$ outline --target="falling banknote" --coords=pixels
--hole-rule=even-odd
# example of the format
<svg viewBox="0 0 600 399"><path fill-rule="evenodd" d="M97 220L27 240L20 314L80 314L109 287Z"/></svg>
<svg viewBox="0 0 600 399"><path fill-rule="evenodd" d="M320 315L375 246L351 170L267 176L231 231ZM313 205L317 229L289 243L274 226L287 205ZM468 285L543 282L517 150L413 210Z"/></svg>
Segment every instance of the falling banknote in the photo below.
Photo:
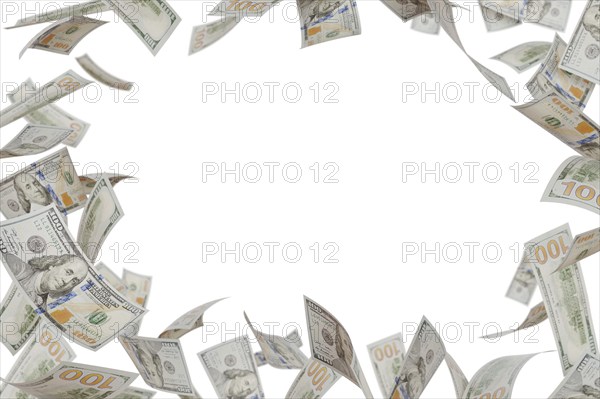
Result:
<svg viewBox="0 0 600 399"><path fill-rule="evenodd" d="M0 223L0 251L3 263L12 278L26 294L32 306L71 339L88 349L97 350L114 339L115 335L131 323L137 321L145 314L146 310L127 300L101 279L76 244L56 207L52 205L38 211Z"/></svg>

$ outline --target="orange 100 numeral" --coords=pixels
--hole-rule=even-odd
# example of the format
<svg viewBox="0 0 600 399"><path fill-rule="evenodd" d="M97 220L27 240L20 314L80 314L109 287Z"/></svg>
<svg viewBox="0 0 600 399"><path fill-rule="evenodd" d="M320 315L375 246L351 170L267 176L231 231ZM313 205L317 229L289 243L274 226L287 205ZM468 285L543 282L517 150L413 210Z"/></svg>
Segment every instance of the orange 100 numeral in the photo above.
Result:
<svg viewBox="0 0 600 399"><path fill-rule="evenodd" d="M553 239L548 242L546 246L538 245L535 249L535 256L538 264L542 265L546 263L550 259L548 258L556 259L565 254L569 247L565 245L563 236L560 236L557 241Z"/></svg>
<svg viewBox="0 0 600 399"><path fill-rule="evenodd" d="M316 388L319 392L323 389L323 385L331 376L326 367L325 367L315 360L310 365L307 370L308 377L312 377L312 383Z"/></svg>
<svg viewBox="0 0 600 399"><path fill-rule="evenodd" d="M61 373L59 377L60 379L68 381L72 381L79 380L80 383L87 386L97 386L98 389L114 389L110 385L115 379L115 377L111 377L104 381L104 376L100 374L96 373L84 374L81 370L69 369Z"/></svg>
<svg viewBox="0 0 600 399"><path fill-rule="evenodd" d="M377 347L374 351L375 357L378 362L382 361L385 358L392 358L400 355L400 352L397 347L397 343L393 342L392 344L385 344L382 351L381 347Z"/></svg>
<svg viewBox="0 0 600 399"><path fill-rule="evenodd" d="M561 184L565 187L563 195L570 196L574 192L576 197L583 201L587 201L591 200L596 197L596 202L600 207L600 195L596 196L596 191L594 188L586 185L580 185L574 190L574 189L577 184L576 182L564 182Z"/></svg>
<svg viewBox="0 0 600 399"><path fill-rule="evenodd" d="M479 399L501 399L505 396L506 392L506 388L502 387L498 389L493 393L494 394L488 392L480 396Z"/></svg>

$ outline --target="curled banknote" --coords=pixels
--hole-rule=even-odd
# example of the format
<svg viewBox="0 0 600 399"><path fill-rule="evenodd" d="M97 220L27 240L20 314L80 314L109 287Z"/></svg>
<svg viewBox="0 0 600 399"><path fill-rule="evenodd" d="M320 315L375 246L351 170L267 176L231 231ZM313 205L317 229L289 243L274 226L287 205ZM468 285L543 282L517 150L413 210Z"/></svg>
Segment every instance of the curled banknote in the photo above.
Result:
<svg viewBox="0 0 600 399"><path fill-rule="evenodd" d="M24 119L28 122L35 125L50 126L72 129L72 133L63 140L63 144L76 147L79 144L89 129L90 124L82 120L71 115L59 107L55 104L49 104L40 108L25 115ZM32 80L29 79L24 82L15 90L7 94L8 99L13 103L18 103L28 98L35 96L38 92Z"/></svg>
<svg viewBox="0 0 600 399"><path fill-rule="evenodd" d="M62 362L75 360L76 354L66 340L54 332L51 326L45 325L24 350L17 359L4 379L8 381L20 383L21 382L36 381L42 377L58 364ZM30 399L35 399L33 396L29 395L15 387L7 384L0 387L0 397L5 398Z"/></svg>
<svg viewBox="0 0 600 399"><path fill-rule="evenodd" d="M511 17L503 14L495 9L489 8L482 5L482 0L479 0L479 4L482 14L486 28L488 32L493 32L517 26L521 24L520 20Z"/></svg>
<svg viewBox="0 0 600 399"><path fill-rule="evenodd" d="M578 156L573 156L564 161L556 171L550 180L543 194L541 201L546 202L553 202L573 205L600 214L600 162L596 159L586 158Z"/></svg>
<svg viewBox="0 0 600 399"><path fill-rule="evenodd" d="M298 348L301 348L303 344L300 336L296 328L289 333L285 336L286 341L294 345ZM266 357L262 350L254 353L255 362L257 366L260 367L268 364Z"/></svg>
<svg viewBox="0 0 600 399"><path fill-rule="evenodd" d="M600 159L600 128L597 124L569 102L565 100L562 96L555 92L548 95L538 100L513 107L518 111L551 134L580 154L584 156L596 159Z"/></svg>
<svg viewBox="0 0 600 399"><path fill-rule="evenodd" d="M9 142L0 149L0 158L5 158L32 155L38 154L46 151L58 145L72 133L74 129L60 127L36 125L28 124Z"/></svg>
<svg viewBox="0 0 600 399"><path fill-rule="evenodd" d="M495 339L504 336L535 326L548 319L548 317L545 306L543 301L531 309L523 322L515 329L511 329L482 336L479 338L486 339Z"/></svg>
<svg viewBox="0 0 600 399"><path fill-rule="evenodd" d="M500 61L509 66L519 73L524 71L540 63L545 57L552 45L552 43L536 41L534 42L529 42L520 44L505 51L491 58Z"/></svg>
<svg viewBox="0 0 600 399"><path fill-rule="evenodd" d="M124 213L113 189L111 184L107 178L103 178L96 184L89 197L79 225L77 240L87 257L94 263L107 236L114 227L123 217Z"/></svg>
<svg viewBox="0 0 600 399"><path fill-rule="evenodd" d="M252 324L244 311L244 316L264 354L266 362L273 367L283 369L302 369L308 361L307 357L302 353L298 347L283 337L272 334L264 334Z"/></svg>
<svg viewBox="0 0 600 399"><path fill-rule="evenodd" d="M555 339L562 368L565 373L578 362L583 353L597 354L598 351L596 341L584 278L577 263L572 264L556 273L553 272L559 267L572 239L569 225L563 225L532 240L535 244L532 257L536 277L538 281Z"/></svg>
<svg viewBox="0 0 600 399"><path fill-rule="evenodd" d="M440 29L440 25L435 19L435 13L424 13L412 19L411 26L412 29L423 33L432 34L438 34Z"/></svg>
<svg viewBox="0 0 600 399"><path fill-rule="evenodd" d="M510 399L516 378L524 365L533 357L538 354L529 354L525 355L507 356L495 359L485 365L474 375L466 389L463 398L467 399L487 397Z"/></svg>
<svg viewBox="0 0 600 399"><path fill-rule="evenodd" d="M559 64L566 48L566 44L557 33L547 56L540 67L525 86L535 99L540 99L556 91L569 101L578 107L583 109L587 103L594 89L595 84L577 75L566 72L559 68Z"/></svg>
<svg viewBox="0 0 600 399"><path fill-rule="evenodd" d="M287 399L296 399L300 398L311 399L321 399L326 393L337 381L340 377L332 368L314 359L310 359L300 372L292 384L285 397Z"/></svg>
<svg viewBox="0 0 600 399"><path fill-rule="evenodd" d="M523 22L535 23L549 27L555 30L564 31L567 25L571 4L571 0L527 0L523 14Z"/></svg>
<svg viewBox="0 0 600 399"><path fill-rule="evenodd" d="M569 42L560 63L560 68L589 80L600 85L600 26L599 22L600 8L600 0L588 0L574 33Z"/></svg>
<svg viewBox="0 0 600 399"><path fill-rule="evenodd" d="M4 297L0 306L0 336L4 345L13 356L26 344L39 322L40 318L36 310L30 303L24 292L20 290L17 285L13 283Z"/></svg>
<svg viewBox="0 0 600 399"><path fill-rule="evenodd" d="M181 19L172 7L164 0L146 0L142 1L136 0L101 0L122 19L154 55L156 55L171 35L181 21Z"/></svg>
<svg viewBox="0 0 600 399"><path fill-rule="evenodd" d="M261 383L248 338L245 335L214 346L197 354L206 371L211 382L219 398L252 399L259 399L264 398L264 392Z"/></svg>
<svg viewBox="0 0 600 399"><path fill-rule="evenodd" d="M91 81L85 79L71 70L69 70L47 83L34 93L22 96L15 102L0 112L0 127L3 127L27 115L60 99L91 83Z"/></svg>
<svg viewBox="0 0 600 399"><path fill-rule="evenodd" d="M600 397L600 362L598 358L586 353L582 357L565 377L558 387L550 396L550 398L565 398L572 399L596 398Z"/></svg>
<svg viewBox="0 0 600 399"><path fill-rule="evenodd" d="M449 353L446 353L445 358L446 363L452 379L457 399L462 399L465 391L468 385L468 380L459 366L457 362L453 359Z"/></svg>
<svg viewBox="0 0 600 399"><path fill-rule="evenodd" d="M537 287L537 283L531 261L531 253L534 243L529 242L525 243L523 252L520 263L517 268L506 294L507 297L517 301L525 305L529 304Z"/></svg>
<svg viewBox="0 0 600 399"><path fill-rule="evenodd" d="M382 0L382 2L404 22L406 22L411 19L415 17L431 11L431 9L427 0Z"/></svg>
<svg viewBox="0 0 600 399"><path fill-rule="evenodd" d="M102 262L98 262L94 267L101 278L107 282L116 290L122 295L126 295L128 290L124 283L122 279L118 276L106 265Z"/></svg>
<svg viewBox="0 0 600 399"><path fill-rule="evenodd" d="M328 1L312 0L297 0L302 34L302 48L313 45L337 39L360 34L361 29L358 11L355 0Z"/></svg>
<svg viewBox="0 0 600 399"><path fill-rule="evenodd" d="M110 173L97 173L81 176L79 176L79 179L82 184L84 193L88 196L90 194L100 179L107 178L113 187L118 183L124 180L129 179L136 179L135 177L127 175L114 174Z"/></svg>
<svg viewBox="0 0 600 399"><path fill-rule="evenodd" d="M97 350L109 342L125 328L132 323L142 318L146 310L127 300L101 279L75 242L56 207L51 205L37 212L0 222L0 251L3 263L12 278L25 293L36 312L41 314L75 342L92 350Z"/></svg>
<svg viewBox="0 0 600 399"><path fill-rule="evenodd" d="M226 16L217 20L193 27L189 50L189 56L206 48L223 37L229 32L238 24L239 20L236 16Z"/></svg>
<svg viewBox="0 0 600 399"><path fill-rule="evenodd" d="M47 7L42 13L28 16L19 20L12 26L5 29L9 29L21 27L67 19L72 17L89 15L92 14L97 17L101 16L103 12L109 11L110 7L103 3L102 0L90 0L82 3L59 8Z"/></svg>
<svg viewBox="0 0 600 399"><path fill-rule="evenodd" d="M191 380L181 345L178 340L148 338L136 336L130 337L120 335L119 340L123 346L144 380L151 387L162 391L177 394L190 394L194 393L194 389Z"/></svg>
<svg viewBox="0 0 600 399"><path fill-rule="evenodd" d="M120 391L125 389L137 378L137 374L124 371L68 362L62 362L37 380L16 383L11 381L7 383L24 392L35 397L49 399L81 398L92 399L105 399L114 398Z"/></svg>
<svg viewBox="0 0 600 399"><path fill-rule="evenodd" d="M146 307L151 289L152 277L132 272L124 268L123 273L122 280L127 288L127 298L141 306Z"/></svg>
<svg viewBox="0 0 600 399"><path fill-rule="evenodd" d="M114 76L106 71L100 67L93 61L89 55L85 54L76 58L76 59L80 66L91 76L97 81L106 85L120 90L129 91L133 87L132 83L121 79Z"/></svg>
<svg viewBox="0 0 600 399"><path fill-rule="evenodd" d="M106 21L97 20L81 16L74 16L65 20L58 21L36 35L22 50L19 55L20 59L25 51L30 48L43 50L56 53L68 55L73 49L82 39L93 31L106 23Z"/></svg>
<svg viewBox="0 0 600 399"><path fill-rule="evenodd" d="M401 333L398 333L371 344L367 347L373 368L374 369L381 392L384 398L388 398L394 389L396 381L395 380L399 374L405 357L405 349Z"/></svg>
<svg viewBox="0 0 600 399"><path fill-rule="evenodd" d="M0 181L0 211L8 219L30 213L54 203L63 214L68 214L80 208L85 204L87 197L84 193L67 148L64 148L28 166L14 174Z"/></svg>
<svg viewBox="0 0 600 399"><path fill-rule="evenodd" d="M446 350L442 340L432 324L424 316L417 330L417 334L413 339L409 348L403 364L396 379L396 384L392 392L391 399L418 399L445 358Z"/></svg>
<svg viewBox="0 0 600 399"><path fill-rule="evenodd" d="M161 338L169 338L174 339L179 338L192 331L204 325L204 321L203 317L205 312L216 303L221 301L227 298L221 298L199 306L187 312L178 318L167 327L159 336Z"/></svg>
<svg viewBox="0 0 600 399"><path fill-rule="evenodd" d="M600 228L595 228L587 232L577 235L574 239L560 266L556 269L555 273L560 271L574 263L578 262L600 251Z"/></svg>
<svg viewBox="0 0 600 399"><path fill-rule="evenodd" d="M373 397L368 384L365 378L352 342L348 333L341 323L329 312L324 308L312 300L304 296L306 318L309 334L312 357L320 361L345 377L361 388L367 398Z"/></svg>

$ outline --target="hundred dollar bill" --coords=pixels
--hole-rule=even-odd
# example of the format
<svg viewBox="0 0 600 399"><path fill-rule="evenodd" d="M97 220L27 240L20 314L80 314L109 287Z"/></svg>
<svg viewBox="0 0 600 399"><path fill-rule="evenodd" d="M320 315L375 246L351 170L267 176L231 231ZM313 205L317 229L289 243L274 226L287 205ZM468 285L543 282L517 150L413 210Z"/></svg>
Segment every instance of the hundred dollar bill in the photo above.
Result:
<svg viewBox="0 0 600 399"><path fill-rule="evenodd" d="M521 21L523 16L524 11L526 6L527 0L480 0L479 2L481 6L499 13L512 19Z"/></svg>
<svg viewBox="0 0 600 399"><path fill-rule="evenodd" d="M236 17L227 16L223 18L204 24L193 27L189 50L189 56L206 48L223 37L236 26L239 21Z"/></svg>
<svg viewBox="0 0 600 399"><path fill-rule="evenodd" d="M89 18L82 16L75 16L68 19L58 21L53 24L36 35L22 50L19 55L20 59L25 51L30 48L43 50L56 53L68 55L81 40L90 33L108 22Z"/></svg>
<svg viewBox="0 0 600 399"><path fill-rule="evenodd" d="M600 228L595 228L587 232L578 235L574 238L573 242L563 260L561 264L556 271L556 272L560 271L574 263L579 261L600 251Z"/></svg>
<svg viewBox="0 0 600 399"><path fill-rule="evenodd" d="M264 392L261 383L248 338L245 335L219 344L199 353L198 356L207 373L212 384L219 398L254 399L259 399L264 398Z"/></svg>
<svg viewBox="0 0 600 399"><path fill-rule="evenodd" d="M518 111L551 134L582 155L596 159L600 159L600 127L578 109L565 100L557 93L552 93L538 100L514 107Z"/></svg>
<svg viewBox="0 0 600 399"><path fill-rule="evenodd" d="M122 279L127 289L127 298L139 305L146 308L151 287L152 277L135 273L124 268Z"/></svg>
<svg viewBox="0 0 600 399"><path fill-rule="evenodd" d="M512 18L503 14L495 9L488 8L482 5L481 0L479 1L482 14L487 31L490 32L498 31L517 26L521 23L518 19Z"/></svg>
<svg viewBox="0 0 600 399"><path fill-rule="evenodd" d="M300 351L298 347L287 340L286 338L272 334L265 334L258 330L254 326L250 321L246 313L244 312L245 319L256 338L258 343L261 348L267 363L273 367L283 369L302 369L309 359Z"/></svg>
<svg viewBox="0 0 600 399"><path fill-rule="evenodd" d="M194 330L204 325L204 321L203 317L205 312L216 303L227 298L221 298L199 306L187 312L178 318L165 329L159 336L159 338L164 338L177 339Z"/></svg>
<svg viewBox="0 0 600 399"><path fill-rule="evenodd" d="M497 333L487 334L479 338L486 339L492 339L499 338L503 336L507 335L535 326L548 319L548 317L545 306L543 301L531 309L523 322L515 329L511 329Z"/></svg>
<svg viewBox="0 0 600 399"><path fill-rule="evenodd" d="M538 41L534 42L529 42L518 45L499 54L491 58L503 62L519 73L524 71L534 66L542 61L548 52L552 44L548 42L540 42Z"/></svg>
<svg viewBox="0 0 600 399"><path fill-rule="evenodd" d="M137 374L124 371L68 362L61 362L46 374L34 381L18 382L7 381L7 383L32 396L47 399L64 399L71 398L104 399L114 398L119 392L127 387L137 378Z"/></svg>
<svg viewBox="0 0 600 399"><path fill-rule="evenodd" d="M135 177L127 175L123 175L110 173L96 173L88 175L80 176L79 175L79 179L82 184L84 193L88 196L90 194L100 179L107 178L113 187L121 181L128 179L136 179Z"/></svg>
<svg viewBox="0 0 600 399"><path fill-rule="evenodd" d="M3 147L0 150L0 158L5 158L38 154L46 151L61 143L65 139L73 132L74 129L50 126L34 125L29 124L23 128L19 134Z"/></svg>
<svg viewBox="0 0 600 399"><path fill-rule="evenodd" d="M61 362L74 360L76 355L65 339L54 334L50 328L44 328L41 333L36 335L35 337L23 351L10 370L3 379L14 382L36 381ZM34 397L29 395L10 385L3 385L0 389L0 397L5 398L34 399Z"/></svg>
<svg viewBox="0 0 600 399"><path fill-rule="evenodd" d="M102 262L100 262L94 266L100 277L107 282L116 290L123 295L127 295L127 288L124 283L122 279L115 274L109 267Z"/></svg>
<svg viewBox="0 0 600 399"><path fill-rule="evenodd" d="M340 377L332 368L314 359L310 359L300 372L292 384L284 399L321 399L326 393L337 381Z"/></svg>
<svg viewBox="0 0 600 399"><path fill-rule="evenodd" d="M573 156L564 161L555 172L547 186L542 197L541 201L546 202L554 202L577 206L581 208L589 210L596 213L600 213L600 161L593 159L577 156Z"/></svg>
<svg viewBox="0 0 600 399"><path fill-rule="evenodd" d="M123 20L154 55L156 55L181 21L181 19L172 7L164 0L101 0L107 5Z"/></svg>
<svg viewBox="0 0 600 399"><path fill-rule="evenodd" d="M0 306L0 335L2 342L12 355L15 355L28 340L38 324L40 318L33 307L29 302L26 296L18 287L14 282L10 287Z"/></svg>
<svg viewBox="0 0 600 399"><path fill-rule="evenodd" d="M435 19L435 14L431 13L423 13L417 17L413 18L411 25L412 29L423 33L432 34L438 34L440 29L440 25Z"/></svg>
<svg viewBox="0 0 600 399"><path fill-rule="evenodd" d="M80 66L91 76L97 81L106 85L120 90L129 91L134 85L130 82L125 81L112 75L101 68L93 61L89 55L85 54L76 58L76 59Z"/></svg>
<svg viewBox="0 0 600 399"><path fill-rule="evenodd" d="M450 372L454 387L457 399L461 399L468 385L468 380L454 359L450 355L449 353L446 353L445 358L446 363Z"/></svg>
<svg viewBox="0 0 600 399"><path fill-rule="evenodd" d="M298 330L294 329L293 331L286 335L285 340L289 343L293 344L298 348L302 347L303 344L301 338L298 333ZM268 364L266 357L262 350L254 353L255 362L258 367L264 366L264 365Z"/></svg>
<svg viewBox="0 0 600 399"><path fill-rule="evenodd" d="M56 207L51 205L37 212L0 222L0 251L3 263L12 278L26 294L37 313L41 314L77 343L91 350L97 350L113 339L116 334L131 323L142 318L146 310L128 301L100 278L75 242Z"/></svg>
<svg viewBox="0 0 600 399"><path fill-rule="evenodd" d="M108 179L103 177L96 185L91 193L80 221L77 240L87 257L94 263L103 244L109 233L122 218L124 213Z"/></svg>
<svg viewBox="0 0 600 399"><path fill-rule="evenodd" d="M559 62L563 55L566 48L566 44L557 33L546 58L540 67L526 85L527 89L535 99L540 99L553 92L556 91L578 107L583 109L592 93L595 86L594 83L582 78L577 75L566 72L559 68Z"/></svg>
<svg viewBox="0 0 600 399"><path fill-rule="evenodd" d="M324 1L316 0L297 0L302 33L302 48L336 39L361 34L361 29L358 11L355 0Z"/></svg>
<svg viewBox="0 0 600 399"><path fill-rule="evenodd" d="M532 263L530 261L532 248L534 243L529 242L525 243L521 261L517 268L517 269L506 294L507 297L517 301L525 305L529 304L537 286L537 282L535 276Z"/></svg>
<svg viewBox="0 0 600 399"><path fill-rule="evenodd" d="M373 395L365 378L348 332L336 318L324 308L312 300L305 296L304 299L308 330L312 357L322 362L351 381L362 389L364 395L368 398L372 398Z"/></svg>
<svg viewBox="0 0 600 399"><path fill-rule="evenodd" d="M50 104L91 83L92 82L80 76L71 70L69 70L41 87L36 93L12 104L0 112L0 127L3 127L25 116L30 113Z"/></svg>
<svg viewBox="0 0 600 399"><path fill-rule="evenodd" d="M537 280L541 290L545 306L552 328L564 374L574 366L583 353L597 354L596 340L583 276L579 268L579 264L575 263L554 274L554 271L559 267L571 241L571 233L568 225L563 225L540 236L533 240L536 244L532 253L532 259Z"/></svg>
<svg viewBox="0 0 600 399"><path fill-rule="evenodd" d="M27 214L53 203L57 205L60 211L65 214L71 213L84 205L87 198L83 192L82 187L67 149L64 148L38 161L10 176L0 181L0 212L8 219Z"/></svg>
<svg viewBox="0 0 600 399"><path fill-rule="evenodd" d="M404 1L402 0L382 0L383 3L393 12L405 22L415 17L425 13L431 12L431 9L429 5L427 0Z"/></svg>
<svg viewBox="0 0 600 399"><path fill-rule="evenodd" d="M526 354L528 355L507 356L498 358L491 361L478 370L471 380L465 391L463 398L468 399L475 398L490 397L510 399L515 380L523 366L537 354Z"/></svg>
<svg viewBox="0 0 600 399"><path fill-rule="evenodd" d="M114 399L151 399L157 393L154 391L148 390L140 388L134 387L129 387L119 393Z"/></svg>
<svg viewBox="0 0 600 399"><path fill-rule="evenodd" d="M63 140L63 144L75 147L79 144L89 129L90 124L69 114L55 104L50 104L31 112L24 116L24 119L31 124L49 126L72 129L72 133ZM35 95L38 91L35 87L33 81L29 79L23 83L14 91L8 94L7 96L11 103L20 102Z"/></svg>
<svg viewBox="0 0 600 399"><path fill-rule="evenodd" d="M380 389L383 397L389 397L395 386L395 379L399 374L401 368L404 361L405 353L405 348L403 342L401 332L388 337L371 344L367 347L373 368L375 372Z"/></svg>
<svg viewBox="0 0 600 399"><path fill-rule="evenodd" d="M550 396L550 398L566 398L570 399L585 398L595 398L600 397L600 361L589 354L584 354L576 366L572 368L558 387Z"/></svg>
<svg viewBox="0 0 600 399"><path fill-rule="evenodd" d="M119 340L125 349L144 380L151 387L166 392L178 394L190 394L194 393L193 387L180 342L178 340L146 338L137 336L131 337L120 335Z"/></svg>
<svg viewBox="0 0 600 399"><path fill-rule="evenodd" d="M281 0L223 0L215 7L214 7L209 16L236 16L239 22L240 19L246 16L261 16L267 12L274 5Z"/></svg>
<svg viewBox="0 0 600 399"><path fill-rule="evenodd" d="M92 14L100 14L108 11L111 9L100 0L92 0L78 4L57 9L50 7L48 11L39 14L26 17L17 21L14 26L5 28L9 29L43 23L52 22L78 16L82 16Z"/></svg>
<svg viewBox="0 0 600 399"><path fill-rule="evenodd" d="M483 76L498 90L514 102L515 100L510 87L506 81L505 78L486 67L468 54L465 49L462 43L456 27L454 14L447 16L447 10L451 10L455 6L447 0L429 0L429 4L433 10L436 19L444 30L461 50L471 61Z"/></svg>
<svg viewBox="0 0 600 399"><path fill-rule="evenodd" d="M523 18L524 22L531 22L546 26L556 30L563 31L565 30L568 20L571 4L571 0L527 0Z"/></svg>
<svg viewBox="0 0 600 399"><path fill-rule="evenodd" d="M600 25L599 21L600 9L600 0L589 0L587 3L576 29L567 46L566 50L560 63L560 68L580 76L593 82L600 85Z"/></svg>
<svg viewBox="0 0 600 399"><path fill-rule="evenodd" d="M441 338L431 323L424 316L417 330L417 334L413 339L409 348L401 369L396 378L396 384L392 392L391 399L419 399L424 390L444 359L446 354L445 347Z"/></svg>

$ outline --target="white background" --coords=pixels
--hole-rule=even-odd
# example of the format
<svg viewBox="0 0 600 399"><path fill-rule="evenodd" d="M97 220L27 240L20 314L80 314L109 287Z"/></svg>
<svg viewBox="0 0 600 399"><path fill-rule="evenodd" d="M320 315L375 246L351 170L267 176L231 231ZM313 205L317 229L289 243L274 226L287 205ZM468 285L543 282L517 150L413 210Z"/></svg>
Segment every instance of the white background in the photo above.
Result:
<svg viewBox="0 0 600 399"><path fill-rule="evenodd" d="M486 81L444 32L437 37L413 31L379 1L357 1L363 34L300 50L300 24L281 17L282 4L258 23L243 22L221 41L189 58L187 54L192 27L204 21L201 1L169 1L184 20L155 58L124 23L109 23L87 36L69 56L29 49L20 61L18 51L46 25L0 31L2 108L7 107L7 87L30 78L42 84L71 68L87 77L74 58L87 52L106 71L137 83L136 103L114 98L116 91L94 83L103 96L94 103L95 88L58 102L65 110L93 124L80 146L68 149L81 174L95 171L94 164L108 172L133 173L129 163L135 163L138 183L121 183L115 188L126 215L106 241L101 259L120 275L123 268L153 276L153 286L140 335L154 337L183 312L218 297L232 297L208 310L204 320L230 330L227 340L243 327L243 310L257 323L279 322L278 335L286 324L300 323L305 351L309 352L302 295L311 297L332 312L348 329L373 393L380 395L365 345L400 331L411 332L424 314L454 339L455 323L463 327L460 338L445 345L469 378L486 362L503 355L530 353L556 349L548 321L530 337L538 343L525 343L526 333L493 343L478 339L487 323L506 329L522 321L529 308L504 297L521 253L514 247L568 221L574 236L598 225L598 215L576 207L539 201L547 182L563 160L576 153L510 107L514 104L491 88L484 92ZM457 25L464 45L474 57L519 86L518 103L526 101L524 85L536 68L520 74L489 57L525 41L553 41L554 31L532 23L499 32L487 33L478 7L469 18L465 13ZM304 173L299 183L286 183L279 167L273 184L265 177L258 183L220 181L219 174L202 183L202 163L297 162ZM538 356L527 364L517 380L513 398L546 398L563 378L558 356L555 352ZM203 243L281 242L272 264L265 253L258 263L213 256L202 262ZM182 338L193 383L204 398L216 395L195 354L223 340L224 331L208 337L199 329ZM426 165L479 162L472 184L464 167L460 182L435 181L434 175L402 178L402 169L412 162ZM465 246L458 262L403 255L402 246L412 242L433 246L478 242L472 260ZM114 342L96 353L75 345L78 362L136 371L121 345ZM263 85L263 98L256 103L215 95L203 102L203 84L233 85ZM259 369L267 398L283 398L297 373L265 367ZM598 254L582 262L597 337L599 323L598 260ZM455 396L450 377L443 364L424 392L423 398L449 398ZM339 184L314 183L311 164L337 163ZM310 247L314 242L338 244L337 263L314 262ZM331 398L360 398L361 390L344 379L326 395ZM339 87L334 103L324 103L324 90L316 103L310 85L332 82ZM304 249L301 260L293 264L282 258L281 245L295 241ZM414 84L432 89L439 83L439 101L432 93L423 100L419 94L403 98L405 86ZM574 0L567 30L560 35L568 42L585 3ZM297 103L284 100L281 86L296 82L304 92ZM503 173L498 183L489 183L482 174L482 165L496 162ZM6 144L26 123L22 119L2 129L1 144ZM503 250L497 262L487 261L481 249L490 242ZM130 241L138 245L137 263L126 263L124 245ZM0 375L6 375L15 358L2 346ZM587 115L598 122L598 90L588 104ZM8 1L2 1L2 29L23 15L6 15ZM535 163L534 183L525 183L525 163ZM268 100L265 82L278 82L273 103ZM2 267L0 287L4 296L11 281ZM463 98L453 103L442 96L444 86L452 100L459 86ZM81 212L68 216L75 236ZM30 10L41 10L46 3L26 2ZM465 81L477 84L471 101ZM471 335L464 323L479 323ZM42 156L15 159L29 164ZM116 244L121 250L118 257L108 248ZM530 306L542 301L538 290ZM515 184L514 163L521 172ZM287 5L292 18L296 5ZM407 349L413 335L404 337ZM101 17L113 21L112 12ZM145 386L140 377L133 385ZM497 257L491 248L487 259ZM157 398L173 397L159 392Z"/></svg>

